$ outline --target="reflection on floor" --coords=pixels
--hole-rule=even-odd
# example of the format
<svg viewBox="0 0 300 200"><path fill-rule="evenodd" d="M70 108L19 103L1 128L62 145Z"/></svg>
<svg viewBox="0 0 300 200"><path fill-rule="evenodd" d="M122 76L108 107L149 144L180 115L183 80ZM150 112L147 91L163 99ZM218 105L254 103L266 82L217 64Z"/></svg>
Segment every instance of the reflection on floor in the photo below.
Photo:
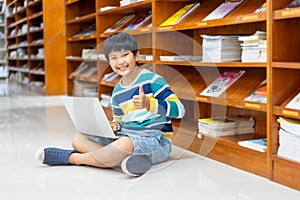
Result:
<svg viewBox="0 0 300 200"><path fill-rule="evenodd" d="M37 199L48 200L70 199L74 200L113 199L119 200L124 199L129 200L140 199L144 200L151 199L184 199L188 198L199 199L258 200L273 199L300 199L300 192L280 185L263 178L245 172L176 147L175 146L169 160L165 163L154 166L148 173L138 178L131 178L116 169L101 169L84 166L64 166L50 167L39 164L34 157L35 150L44 145L52 145L70 147L70 140L75 130L63 106L59 96L40 96L22 91L20 96L18 92L8 93L0 98L0 150L1 154L0 165L0 175L1 179L0 188L1 200L17 200L24 199L33 200ZM11 91L11 87L6 87L7 91Z"/></svg>

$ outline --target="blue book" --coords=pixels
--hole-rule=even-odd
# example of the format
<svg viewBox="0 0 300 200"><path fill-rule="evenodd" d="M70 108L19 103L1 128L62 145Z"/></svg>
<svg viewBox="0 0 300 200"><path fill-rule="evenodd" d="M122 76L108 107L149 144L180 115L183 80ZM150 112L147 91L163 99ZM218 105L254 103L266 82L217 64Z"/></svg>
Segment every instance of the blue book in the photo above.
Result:
<svg viewBox="0 0 300 200"><path fill-rule="evenodd" d="M243 141L239 141L238 144L241 146L252 149L258 151L262 152L266 152L267 150L267 139L265 138L261 138L263 139L256 139Z"/></svg>

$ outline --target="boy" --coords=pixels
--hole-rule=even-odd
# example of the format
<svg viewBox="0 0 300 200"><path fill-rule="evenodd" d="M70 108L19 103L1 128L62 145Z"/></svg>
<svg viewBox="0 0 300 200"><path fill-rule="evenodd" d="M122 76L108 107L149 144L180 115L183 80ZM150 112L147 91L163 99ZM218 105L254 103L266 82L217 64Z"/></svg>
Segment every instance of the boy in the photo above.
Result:
<svg viewBox="0 0 300 200"><path fill-rule="evenodd" d="M170 89L164 78L150 71L139 67L137 64L139 54L137 44L134 38L130 35L126 33L117 33L110 36L105 40L104 47L104 54L113 71L122 76L121 80L114 88L112 96L113 119L111 126L114 132L120 137L116 140L78 133L73 136L72 143L74 150L68 150L56 148L42 148L37 152L37 156L43 164L52 165L87 165L96 167L105 168L121 165L121 169L129 175L136 176L140 176L149 170L153 164L159 163L165 161L171 152L172 130L171 118L183 118L185 111L183 105L174 93Z"/></svg>

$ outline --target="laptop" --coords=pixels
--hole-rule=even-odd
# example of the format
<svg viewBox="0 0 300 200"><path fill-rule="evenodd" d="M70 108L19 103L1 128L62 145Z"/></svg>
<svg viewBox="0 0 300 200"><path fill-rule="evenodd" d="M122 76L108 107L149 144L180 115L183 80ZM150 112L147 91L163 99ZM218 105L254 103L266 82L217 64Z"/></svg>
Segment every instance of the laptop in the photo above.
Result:
<svg viewBox="0 0 300 200"><path fill-rule="evenodd" d="M92 97L84 97L62 96L62 100L67 111L77 131L81 133L94 135L109 138L118 138L114 133L112 129L105 113L100 103L98 98Z"/></svg>

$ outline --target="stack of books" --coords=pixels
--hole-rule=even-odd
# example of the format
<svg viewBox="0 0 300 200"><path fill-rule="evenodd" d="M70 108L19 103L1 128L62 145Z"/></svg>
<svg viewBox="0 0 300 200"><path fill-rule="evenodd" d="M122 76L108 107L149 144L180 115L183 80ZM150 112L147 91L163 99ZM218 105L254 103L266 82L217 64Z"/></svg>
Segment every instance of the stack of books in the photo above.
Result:
<svg viewBox="0 0 300 200"><path fill-rule="evenodd" d="M242 117L236 116L221 116L223 117L207 118L198 119L198 130L199 132L198 137L201 137L202 134L207 135L214 137L237 135L243 134L254 133L254 128L255 122L253 118Z"/></svg>
<svg viewBox="0 0 300 200"><path fill-rule="evenodd" d="M202 35L203 39L202 47L203 49L203 62L225 62L240 61L241 59L241 46L237 35Z"/></svg>
<svg viewBox="0 0 300 200"><path fill-rule="evenodd" d="M256 31L253 35L241 36L238 37L238 40L242 42L241 44L242 50L241 62L266 62L267 55L266 51L267 45L266 36L266 32L260 31Z"/></svg>
<svg viewBox="0 0 300 200"><path fill-rule="evenodd" d="M282 117L278 117L278 121L280 125L279 136L279 142L278 155L286 158L294 160L300 162L300 120L293 119Z"/></svg>

